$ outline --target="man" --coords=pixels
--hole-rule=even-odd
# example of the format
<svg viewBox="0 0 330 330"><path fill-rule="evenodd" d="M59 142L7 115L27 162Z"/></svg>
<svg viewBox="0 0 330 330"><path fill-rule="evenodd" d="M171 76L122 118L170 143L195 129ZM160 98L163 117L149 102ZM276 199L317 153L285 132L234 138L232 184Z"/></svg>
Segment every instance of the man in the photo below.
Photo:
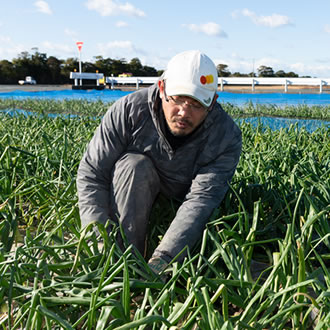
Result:
<svg viewBox="0 0 330 330"><path fill-rule="evenodd" d="M210 58L198 51L187 51L177 55L169 62L166 70L157 84L126 96L114 103L107 112L90 143L79 167L77 182L81 220L83 225L93 221L104 223L109 219L120 222L128 240L143 254L150 212L156 196L160 193L183 201L165 235L149 261L149 265L156 273L162 271L171 260L186 247L192 248L200 238L207 222L214 209L219 206L227 190L240 157L241 147L241 133L238 127L217 102L217 70Z"/></svg>

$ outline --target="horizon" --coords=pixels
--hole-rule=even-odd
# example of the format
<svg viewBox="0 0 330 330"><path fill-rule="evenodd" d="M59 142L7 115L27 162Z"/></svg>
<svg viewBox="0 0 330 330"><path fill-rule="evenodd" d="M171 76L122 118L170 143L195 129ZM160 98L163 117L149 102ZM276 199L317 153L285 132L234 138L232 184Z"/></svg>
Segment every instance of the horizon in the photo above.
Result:
<svg viewBox="0 0 330 330"><path fill-rule="evenodd" d="M19 7L17 1L3 3L0 15L0 60L7 60L11 61L25 51L29 53L35 48L41 53L61 59L66 59L71 57L79 59L77 41L82 41L81 62L94 62L96 56L115 59L124 59L128 62L133 58L139 58L142 64L153 67L157 70L164 70L170 58L182 51L190 49L199 49L210 57L216 65L225 63L231 73L239 72L243 74L256 73L258 67L263 65L273 68L274 72L281 70L288 72L292 71L300 76L308 76L320 78L330 77L330 20L328 16L330 4L320 0L316 0L312 4L294 0L290 2L280 0L272 4L253 2L246 5L246 1L240 0L230 3L220 3L215 0L209 0L207 7L185 0L179 2L153 3L145 3L135 0L129 2L106 0L77 0L73 2L34 0L25 1L19 0Z"/></svg>

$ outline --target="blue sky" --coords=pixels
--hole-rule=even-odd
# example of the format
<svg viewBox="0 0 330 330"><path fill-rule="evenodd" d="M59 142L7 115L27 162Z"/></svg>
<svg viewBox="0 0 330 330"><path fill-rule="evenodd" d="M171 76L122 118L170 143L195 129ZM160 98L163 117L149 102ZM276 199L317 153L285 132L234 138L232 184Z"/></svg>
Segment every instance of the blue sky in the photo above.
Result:
<svg viewBox="0 0 330 330"><path fill-rule="evenodd" d="M0 0L0 60L16 58L21 51L32 52L32 48L37 47L40 52L63 59L70 57L79 57L76 41L84 41L81 55L83 61L93 61L93 56L99 56L130 60L137 56L144 65L152 66L158 69L164 69L169 59L177 53L189 49L198 49L207 54L217 64L227 64L230 72L250 73L261 65L271 66L274 70L294 71L302 76L330 78L330 0L278 0L274 1L244 0L229 1L215 0L168 0L164 1L150 0L19 0Z"/></svg>

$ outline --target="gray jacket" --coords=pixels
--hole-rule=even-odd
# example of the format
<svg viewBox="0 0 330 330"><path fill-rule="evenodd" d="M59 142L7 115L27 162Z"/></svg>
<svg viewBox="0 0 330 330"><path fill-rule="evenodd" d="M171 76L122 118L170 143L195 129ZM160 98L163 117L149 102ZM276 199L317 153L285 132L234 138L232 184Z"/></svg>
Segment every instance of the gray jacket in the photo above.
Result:
<svg viewBox="0 0 330 330"><path fill-rule="evenodd" d="M217 102L204 121L184 145L174 151L164 136L160 128L159 111L161 111L158 86L156 84L148 88L145 88L121 98L109 108L88 147L79 167L77 182L80 214L83 226L93 220L105 223L108 218L110 177L112 168L121 155L126 152L136 152L144 154L151 159L160 177L168 182L179 183L190 187L177 213L158 248L155 254L173 257L187 245L191 248L201 236L207 222L214 209L218 207L228 189L228 184L231 180L236 168L241 152L241 133L239 128Z"/></svg>

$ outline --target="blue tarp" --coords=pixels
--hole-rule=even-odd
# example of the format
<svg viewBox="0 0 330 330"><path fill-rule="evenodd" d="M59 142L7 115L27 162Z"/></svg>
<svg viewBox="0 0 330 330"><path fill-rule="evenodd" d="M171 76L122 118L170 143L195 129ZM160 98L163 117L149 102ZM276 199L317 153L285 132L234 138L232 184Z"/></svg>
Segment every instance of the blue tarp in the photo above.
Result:
<svg viewBox="0 0 330 330"><path fill-rule="evenodd" d="M241 105L250 102L262 104L291 105L303 104L314 105L330 105L330 94L322 93L324 94L308 94L300 93L302 94L282 93L240 93L218 92L219 96L218 101L223 102L228 102L234 104ZM56 99L60 100L65 99L84 99L92 101L101 100L105 102L114 101L127 94L132 93L132 91L111 90L107 89L101 90L75 90L67 89L69 90L53 91L46 91L30 92L17 90L12 92L4 92L0 93L0 98L12 98L23 99L27 98L50 99Z"/></svg>
<svg viewBox="0 0 330 330"><path fill-rule="evenodd" d="M251 102L255 104L296 105L300 104L315 105L326 105L330 104L330 94L302 94L280 93L256 93L252 94L244 93L240 93L218 92L219 96L218 101L241 105ZM131 91L111 90L107 89L101 90L73 90L69 89L58 91L43 91L31 92L18 90L12 92L0 93L0 98L8 98L23 99L27 98L48 99L55 99L59 100L68 99L80 99L92 101L101 100L105 102L109 102L114 101L125 95L133 92ZM263 125L272 129L286 128L293 124L297 124L300 127L304 127L311 132L323 125L329 128L330 121L314 120L291 119L285 118L259 117L251 117L253 118L237 119L237 121L245 121L257 125L259 122ZM12 115L18 114L33 115L33 114L20 109L15 110L3 110ZM56 117L58 114L50 114L51 117Z"/></svg>
<svg viewBox="0 0 330 330"><path fill-rule="evenodd" d="M248 118L235 119L237 123L243 122L251 123L254 127L258 127L259 122L262 126L271 128L273 130L278 130L282 128L288 128L292 125L296 125L300 128L304 128L307 132L312 132L321 127L326 127L328 130L330 127L330 121L317 120L313 119L299 119L285 118L263 117L252 117Z"/></svg>
<svg viewBox="0 0 330 330"><path fill-rule="evenodd" d="M4 92L0 93L0 98L8 98L23 99L27 98L42 99L54 99L58 100L69 99L80 99L92 101L101 100L105 102L109 102L114 101L132 92L127 91L115 90L75 90L67 89L69 90L51 91L42 91L30 92L18 90L11 92Z"/></svg>
<svg viewBox="0 0 330 330"><path fill-rule="evenodd" d="M219 95L218 101L223 102L227 102L239 105L249 102L261 104L290 105L306 104L309 105L330 105L330 94L306 94L276 93L268 93L240 94L236 93L220 92Z"/></svg>

